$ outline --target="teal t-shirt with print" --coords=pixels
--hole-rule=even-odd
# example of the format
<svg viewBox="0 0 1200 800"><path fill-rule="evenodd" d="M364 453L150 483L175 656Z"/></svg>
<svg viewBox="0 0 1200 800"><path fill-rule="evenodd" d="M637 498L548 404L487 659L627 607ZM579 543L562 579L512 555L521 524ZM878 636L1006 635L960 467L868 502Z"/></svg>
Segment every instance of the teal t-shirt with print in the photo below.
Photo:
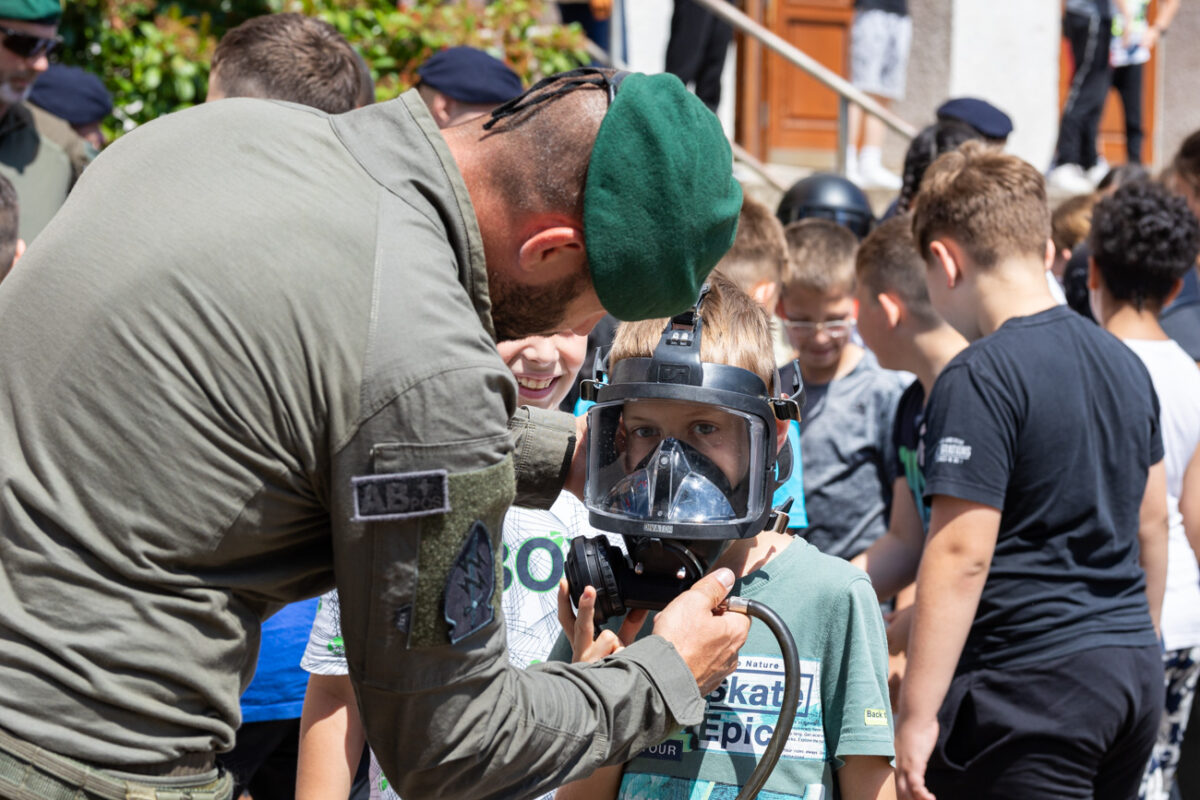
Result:
<svg viewBox="0 0 1200 800"><path fill-rule="evenodd" d="M803 540L796 539L763 567L738 581L732 593L767 604L783 617L796 642L800 660L801 700L782 756L759 797L766 800L835 798L834 772L851 755L894 757L892 723L887 683L887 651L883 623L876 596L866 575L843 560L825 555ZM618 797L622 800L732 800L757 764L777 724L784 686L784 671L780 648L768 627L756 620L739 655L739 669L706 698L704 722L678 731L663 742L640 753L626 765ZM569 644L561 638L551 658L570 660Z"/></svg>

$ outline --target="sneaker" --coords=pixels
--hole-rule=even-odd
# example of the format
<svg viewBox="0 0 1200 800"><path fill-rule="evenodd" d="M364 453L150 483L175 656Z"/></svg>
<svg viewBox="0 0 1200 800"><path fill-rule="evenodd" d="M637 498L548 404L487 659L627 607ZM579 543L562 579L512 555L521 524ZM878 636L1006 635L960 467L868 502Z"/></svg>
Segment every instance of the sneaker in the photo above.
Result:
<svg viewBox="0 0 1200 800"><path fill-rule="evenodd" d="M861 175L859 169L859 162L857 150L850 148L846 152L845 158L844 177L853 183L861 186Z"/></svg>
<svg viewBox="0 0 1200 800"><path fill-rule="evenodd" d="M1081 166L1077 164L1060 164L1050 171L1047 176L1047 183L1053 188L1073 195L1088 194L1092 193L1095 187Z"/></svg>
<svg viewBox="0 0 1200 800"><path fill-rule="evenodd" d="M1091 168L1086 171L1086 176L1093 186L1097 186L1107 175L1111 169L1111 165L1103 158L1099 158L1096 164Z"/></svg>
<svg viewBox="0 0 1200 800"><path fill-rule="evenodd" d="M881 188L896 191L900 190L903 184L901 177L879 164L872 164L868 165L860 165L860 185L866 188Z"/></svg>

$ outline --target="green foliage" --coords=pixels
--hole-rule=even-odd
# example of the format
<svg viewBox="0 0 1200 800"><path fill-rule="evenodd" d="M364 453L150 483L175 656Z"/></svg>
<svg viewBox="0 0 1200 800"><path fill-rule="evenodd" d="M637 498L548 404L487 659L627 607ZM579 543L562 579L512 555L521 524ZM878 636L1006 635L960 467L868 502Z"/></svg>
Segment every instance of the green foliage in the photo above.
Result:
<svg viewBox="0 0 1200 800"><path fill-rule="evenodd" d="M206 93L210 58L222 33L252 16L279 11L294 11L324 19L342 33L364 56L376 81L377 100L388 100L414 84L416 67L439 49L462 44L480 47L507 61L527 81L589 62L579 26L539 25L545 0L496 0L483 6L478 0L419 0L406 9L389 0L202 0L163 2L144 0L74 0L66 4L60 30L65 44L62 61L83 67L102 78L114 97L114 115L104 126L110 138L163 114L202 102Z"/></svg>

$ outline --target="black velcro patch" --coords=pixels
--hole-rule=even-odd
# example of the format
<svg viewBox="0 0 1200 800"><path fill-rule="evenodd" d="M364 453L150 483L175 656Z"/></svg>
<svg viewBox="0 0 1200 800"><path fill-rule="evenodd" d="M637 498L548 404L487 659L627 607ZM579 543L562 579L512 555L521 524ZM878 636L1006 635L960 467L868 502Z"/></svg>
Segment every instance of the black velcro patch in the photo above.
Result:
<svg viewBox="0 0 1200 800"><path fill-rule="evenodd" d="M448 575L444 592L444 615L449 628L450 643L455 644L489 624L494 619L494 609L491 601L495 586L494 554L488 530L482 521L476 521L472 526Z"/></svg>
<svg viewBox="0 0 1200 800"><path fill-rule="evenodd" d="M353 521L358 522L406 519L448 513L450 509L447 476L445 469L432 471L362 476L353 477L354 511Z"/></svg>

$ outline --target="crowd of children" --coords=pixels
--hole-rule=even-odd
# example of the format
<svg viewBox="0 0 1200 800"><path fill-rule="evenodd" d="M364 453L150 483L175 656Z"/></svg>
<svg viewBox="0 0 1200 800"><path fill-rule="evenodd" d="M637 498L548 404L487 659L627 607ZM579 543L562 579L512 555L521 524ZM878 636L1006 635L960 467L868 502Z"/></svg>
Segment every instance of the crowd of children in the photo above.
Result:
<svg viewBox="0 0 1200 800"><path fill-rule="evenodd" d="M778 502L793 496L792 528L731 541L706 568L729 567L738 577L734 592L781 609L799 645L804 708L761 798L1169 797L1200 669L1200 367L1157 321L1193 270L1200 247L1200 224L1184 197L1143 177L1126 181L1107 196L1072 198L1051 215L1041 174L982 141L966 141L921 169L908 203L862 239L823 212L783 224L752 198L745 200L737 243L712 275L700 310L702 362L740 367L769 387L761 401L802 391L800 424L777 422ZM740 654L740 668L706 699L705 722L557 792L558 798L733 798L765 748L761 735L779 725L780 648L757 624ZM611 620L597 636L592 620L598 592L588 587L573 607L562 571L571 538L594 532L581 502L566 493L549 513L514 508L505 520L504 607L512 657L522 668L546 660L596 661L650 632L644 611ZM303 730L298 798L346 795L363 737L338 635L336 594L323 598L304 665L312 673ZM747 479L745 458L729 452L722 413L684 415L669 401L639 403L627 429L630 465L668 438L711 460L733 492ZM500 343L525 403L554 408L585 361L581 336ZM621 324L602 362L606 374L625 358L649 358L667 319ZM1061 303L1052 289L1082 252L1092 321ZM371 796L393 796L375 768Z"/></svg>
<svg viewBox="0 0 1200 800"><path fill-rule="evenodd" d="M727 567L738 577L733 592L781 610L799 648L802 705L763 798L1095 798L1164 800L1172 794L1200 670L1200 306L1196 265L1200 241L1200 131L1187 139L1160 182L1138 167L1115 170L1097 192L1067 199L1051 212L1042 175L1000 149L1001 135L947 114L913 141L900 194L875 227L865 195L835 175L810 178L789 193L776 214L747 194L735 244L712 275L700 307L702 363L738 368L766 387L754 402L796 401L800 420L778 419L766 457L775 506L791 501L788 525L727 542L704 568ZM557 791L558 798L735 798L781 718L782 649L764 627L754 625L735 673L705 699L704 722ZM549 511L512 507L503 524L503 608L511 662L524 669L548 660L594 662L651 633L648 615L639 610L594 627L597 588L588 587L572 605L564 573L573 538L597 534L581 501L566 491ZM343 649L336 591L321 598L301 666L310 674L299 733L298 800L349 797L366 740ZM566 334L498 343L524 404L550 410L574 394L577 377L604 379L622 360L651 358L667 319L622 323L594 359L583 336ZM620 425L627 472L668 439L705 464L731 494L744 489L750 470L719 410L681 413L678 401L642 401ZM499 95L458 97L434 60L423 72L422 94L445 123L490 108L520 86L514 75L496 74ZM276 744L257 743L252 694L235 758L225 762L245 786ZM12 188L0 180L0 278L21 253ZM296 703L262 715L262 737L294 738ZM366 101L357 62L347 57L338 93L347 104ZM397 797L372 758L370 797ZM233 93L237 61L230 59L219 84ZM447 52L493 71L482 53ZM294 631L268 657L297 645Z"/></svg>

